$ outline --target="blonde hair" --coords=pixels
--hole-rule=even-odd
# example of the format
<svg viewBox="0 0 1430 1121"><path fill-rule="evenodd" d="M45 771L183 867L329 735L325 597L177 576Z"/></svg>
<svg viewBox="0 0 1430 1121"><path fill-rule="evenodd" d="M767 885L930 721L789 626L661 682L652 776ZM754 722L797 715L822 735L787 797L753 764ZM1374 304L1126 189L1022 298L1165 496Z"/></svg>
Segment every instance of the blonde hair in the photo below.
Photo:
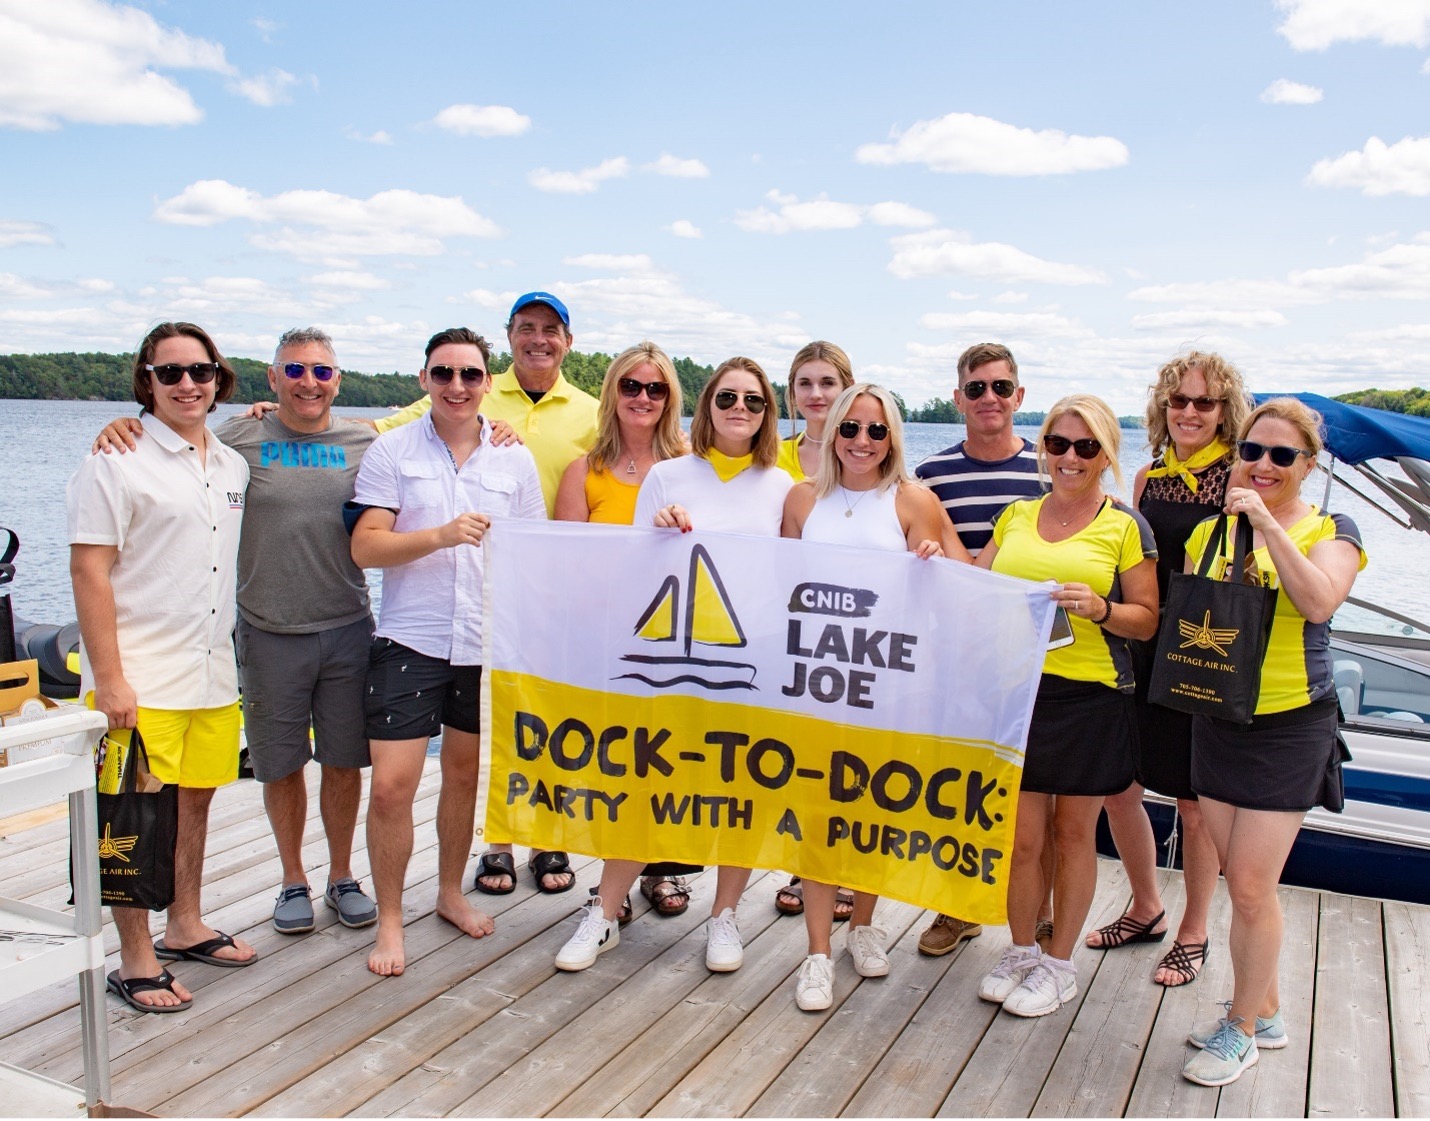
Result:
<svg viewBox="0 0 1430 1121"><path fill-rule="evenodd" d="M1323 418L1319 413L1294 397L1276 397L1268 400L1256 408L1248 415L1238 431L1237 438L1243 440L1247 438L1251 429L1258 420L1268 417L1285 421L1296 427L1306 442L1306 448L1314 454L1309 463L1314 467L1316 459L1324 448L1323 432Z"/></svg>
<svg viewBox="0 0 1430 1121"><path fill-rule="evenodd" d="M682 400L681 386L671 360L659 346L647 340L626 349L610 363L603 380L597 416L597 438L587 458L588 470L596 472L609 471L622 453L617 405L618 381L643 364L651 364L660 372L669 387L669 393L655 430L652 449L656 462L686 454L684 435L681 428Z"/></svg>
<svg viewBox="0 0 1430 1121"><path fill-rule="evenodd" d="M777 407L776 397L770 380L760 365L752 359L740 356L729 358L719 366L704 387L698 400L690 431L691 452L705 459L714 445L715 433L712 416L713 399L725 374L734 370L744 371L756 376L766 403L766 408L760 419L760 428L750 444L755 466L766 468L772 467L777 460L779 445Z"/></svg>
<svg viewBox="0 0 1430 1121"><path fill-rule="evenodd" d="M1222 412L1215 435L1228 445L1234 443L1251 407L1242 376L1235 366L1218 354L1193 350L1174 358L1161 366L1154 382L1149 388L1146 415L1147 441L1154 457L1160 456L1172 441L1167 420L1168 399L1171 394L1180 392L1181 381L1190 371L1199 370L1207 382L1209 395L1222 399Z"/></svg>
<svg viewBox="0 0 1430 1121"><path fill-rule="evenodd" d="M841 347L828 341L816 340L807 344L798 351L792 360L786 391L786 398L789 414L791 437L796 433L797 410L794 389L796 376L800 368L812 361L826 361L835 368L842 390L854 385L852 364L847 354Z"/></svg>
<svg viewBox="0 0 1430 1121"><path fill-rule="evenodd" d="M816 499L828 496L842 483L842 465L837 456L835 441L838 425L846 419L858 397L869 396L880 403L889 432L887 439L888 451L879 468L878 490L883 491L910 481L905 465L901 415L892 393L883 387L869 383L858 383L845 388L836 399L829 410L825 438L820 450L819 466L814 481L814 491Z"/></svg>
<svg viewBox="0 0 1430 1121"><path fill-rule="evenodd" d="M1082 421L1101 445L1118 488L1123 488L1124 482L1118 457L1120 449L1120 427L1117 417L1103 400L1091 394L1075 394L1063 398L1054 404L1047 414L1040 430L1037 445L1037 457L1040 471L1051 480L1052 475L1043 441L1058 420L1072 414Z"/></svg>

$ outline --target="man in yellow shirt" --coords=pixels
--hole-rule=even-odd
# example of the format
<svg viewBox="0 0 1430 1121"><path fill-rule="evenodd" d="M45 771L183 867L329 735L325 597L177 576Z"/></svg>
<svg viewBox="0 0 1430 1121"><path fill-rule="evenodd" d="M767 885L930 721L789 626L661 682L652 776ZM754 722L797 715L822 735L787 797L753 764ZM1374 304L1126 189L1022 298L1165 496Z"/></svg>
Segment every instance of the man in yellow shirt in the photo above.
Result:
<svg viewBox="0 0 1430 1121"><path fill-rule="evenodd" d="M513 361L510 370L493 377L493 387L482 407L489 421L506 421L535 457L548 516L553 514L556 491L567 465L590 450L596 438L597 399L567 382L560 367L573 342L568 309L555 295L535 290L515 300L506 329ZM430 409L430 397L424 397L405 408L374 423L380 434L420 417Z"/></svg>

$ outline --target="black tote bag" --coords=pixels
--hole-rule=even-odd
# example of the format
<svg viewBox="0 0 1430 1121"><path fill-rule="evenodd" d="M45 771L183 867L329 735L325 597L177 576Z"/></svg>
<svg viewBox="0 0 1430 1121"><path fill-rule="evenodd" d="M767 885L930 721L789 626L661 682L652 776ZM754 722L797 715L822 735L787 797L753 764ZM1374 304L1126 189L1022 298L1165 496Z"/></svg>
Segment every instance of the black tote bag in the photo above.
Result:
<svg viewBox="0 0 1430 1121"><path fill-rule="evenodd" d="M164 784L157 792L147 793L138 788L138 775L141 768L148 773L148 756L138 729L133 730L128 756L124 761L120 790L113 794L97 794L101 904L112 907L132 907L158 911L168 907L174 896L174 862L178 823L178 784Z"/></svg>
<svg viewBox="0 0 1430 1121"><path fill-rule="evenodd" d="M1277 598L1277 590L1244 583L1246 557L1251 550L1253 530L1248 520L1237 516L1230 582L1212 580L1208 574L1215 559L1225 551L1228 517L1219 517L1195 574L1175 573L1171 575L1149 684L1148 701L1194 715L1205 715L1242 724L1251 723L1259 694L1261 674Z"/></svg>

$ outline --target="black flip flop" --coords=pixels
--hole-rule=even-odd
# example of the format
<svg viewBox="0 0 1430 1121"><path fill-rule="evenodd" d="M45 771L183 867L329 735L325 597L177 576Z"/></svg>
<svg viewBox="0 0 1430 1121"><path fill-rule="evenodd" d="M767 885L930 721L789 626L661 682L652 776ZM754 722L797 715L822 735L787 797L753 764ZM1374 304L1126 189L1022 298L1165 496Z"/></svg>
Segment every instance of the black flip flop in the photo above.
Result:
<svg viewBox="0 0 1430 1121"><path fill-rule="evenodd" d="M141 1012L160 1014L175 1013L188 1009L192 1004L192 999L184 1000L179 1004L168 1006L159 1006L147 1004L137 1000L135 994L146 991L161 990L173 992L174 977L165 968L157 977L123 979L117 970L109 974L106 982L108 990L118 996L135 1009Z"/></svg>
<svg viewBox="0 0 1430 1121"><path fill-rule="evenodd" d="M226 933L217 932L215 937L189 947L182 949L168 947L162 938L154 943L154 951L159 960L172 961L194 961L225 968L239 968L249 966L257 960L257 954L243 961L215 956L217 950L235 945L234 939Z"/></svg>
<svg viewBox="0 0 1430 1121"><path fill-rule="evenodd" d="M516 881L516 873L513 855L508 852L495 852L487 851L480 856L478 869L474 878L474 889L488 895L506 895L515 891ZM509 877L510 885L504 888L493 888L484 884L481 878L502 875Z"/></svg>
<svg viewBox="0 0 1430 1121"><path fill-rule="evenodd" d="M559 894L571 890L575 885L575 876L571 868L567 853L559 850L548 850L532 856L528 862L528 867L534 878L537 890L547 894ZM571 877L564 886L549 888L544 885L544 878L549 875L560 875L565 873Z"/></svg>

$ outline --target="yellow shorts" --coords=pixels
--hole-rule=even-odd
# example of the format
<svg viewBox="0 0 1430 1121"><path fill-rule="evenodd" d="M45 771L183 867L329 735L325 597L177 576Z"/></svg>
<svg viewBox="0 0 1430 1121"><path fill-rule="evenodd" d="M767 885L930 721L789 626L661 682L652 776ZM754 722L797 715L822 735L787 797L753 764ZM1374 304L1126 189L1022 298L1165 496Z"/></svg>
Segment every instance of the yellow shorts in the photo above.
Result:
<svg viewBox="0 0 1430 1121"><path fill-rule="evenodd" d="M236 700L232 705L192 710L167 710L139 707L137 721L148 758L150 772L162 782L190 788L215 788L230 783L238 777L239 755L240 705ZM108 733L111 745L99 783L101 791L114 793L120 758L127 753L131 735L127 729ZM93 693L85 697L86 706L93 708Z"/></svg>

